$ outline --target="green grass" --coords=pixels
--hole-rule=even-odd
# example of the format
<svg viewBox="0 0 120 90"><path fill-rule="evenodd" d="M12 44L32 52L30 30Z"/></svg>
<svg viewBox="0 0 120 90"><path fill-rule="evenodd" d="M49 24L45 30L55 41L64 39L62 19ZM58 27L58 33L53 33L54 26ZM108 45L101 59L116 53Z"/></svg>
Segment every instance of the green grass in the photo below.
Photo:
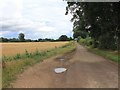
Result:
<svg viewBox="0 0 120 90"><path fill-rule="evenodd" d="M86 48L91 52L101 56L109 60L111 60L115 62L120 63L120 60L118 60L118 56L119 58L118 53L114 53L114 51L102 50L101 50L97 48L92 48L87 46Z"/></svg>
<svg viewBox="0 0 120 90"><path fill-rule="evenodd" d="M85 39L81 39L77 42L80 44L84 46L91 52L101 56L107 59L115 62L120 63L120 60L118 60L119 55L117 54L119 53L114 53L114 51L106 50L102 50L97 48L93 48L91 45L93 44L91 44L92 40L89 38Z"/></svg>
<svg viewBox="0 0 120 90"><path fill-rule="evenodd" d="M59 54L64 54L72 51L75 50L76 46L74 42L70 42L70 43L65 45L58 48L56 48L40 52L37 50L33 53L29 53L26 49L25 54L22 55L18 54L17 54L13 57L6 57L4 56L3 58L6 63L6 67L3 69L2 74L3 78L2 76L2 86L3 88L11 86L10 85L10 83L16 79L16 75L18 75L18 74L23 72L24 70L30 66L31 66L37 63L41 62L45 59Z"/></svg>

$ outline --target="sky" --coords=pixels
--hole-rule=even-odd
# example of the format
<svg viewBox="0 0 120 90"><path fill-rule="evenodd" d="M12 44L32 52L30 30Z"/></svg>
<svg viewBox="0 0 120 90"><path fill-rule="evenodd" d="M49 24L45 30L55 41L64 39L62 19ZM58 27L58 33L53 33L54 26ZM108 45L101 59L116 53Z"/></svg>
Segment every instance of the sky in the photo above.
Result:
<svg viewBox="0 0 120 90"><path fill-rule="evenodd" d="M73 17L69 14L70 15L65 15L66 7L67 4L66 1L60 0L0 0L0 37L13 38L17 38L19 34L20 33L24 33L26 39L32 39L47 38L51 38L56 39L62 35L67 35L68 37L72 36L73 32L72 31L72 26L73 28L71 21L70 23L70 19Z"/></svg>

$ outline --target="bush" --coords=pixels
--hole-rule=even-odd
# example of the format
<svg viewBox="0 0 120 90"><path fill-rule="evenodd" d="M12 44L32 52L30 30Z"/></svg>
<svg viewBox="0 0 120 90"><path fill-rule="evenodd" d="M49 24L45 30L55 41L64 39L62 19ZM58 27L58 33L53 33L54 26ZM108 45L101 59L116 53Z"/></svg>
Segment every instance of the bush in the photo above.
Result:
<svg viewBox="0 0 120 90"><path fill-rule="evenodd" d="M15 54L17 55L13 58L16 60L16 59L20 59L21 57L21 55L19 54Z"/></svg>
<svg viewBox="0 0 120 90"><path fill-rule="evenodd" d="M81 38L80 37L78 42L83 45L86 46L84 45L89 46L91 46L93 44L93 40L89 37L85 39Z"/></svg>

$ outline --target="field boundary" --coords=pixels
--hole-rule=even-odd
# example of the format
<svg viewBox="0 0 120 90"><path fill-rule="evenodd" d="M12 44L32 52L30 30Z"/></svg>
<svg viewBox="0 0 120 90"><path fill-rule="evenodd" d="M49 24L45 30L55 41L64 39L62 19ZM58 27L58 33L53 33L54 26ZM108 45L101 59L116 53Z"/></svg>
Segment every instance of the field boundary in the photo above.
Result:
<svg viewBox="0 0 120 90"><path fill-rule="evenodd" d="M10 83L15 80L16 80L16 75L20 74L21 73L27 68L30 66L31 66L37 63L41 62L46 59L59 54L63 55L69 52L71 52L75 50L76 48L76 46L74 42L71 42L67 44L60 47L49 50L44 51L40 53L37 51L37 54L36 51L32 57L30 57L18 58L14 60L9 61L9 59L6 63L6 67L2 69L4 70L3 71L2 76L4 76L2 79L2 87L4 88L10 86ZM31 55L30 53L27 54Z"/></svg>
<svg viewBox="0 0 120 90"><path fill-rule="evenodd" d="M111 62L120 63L119 56L118 54L114 54L114 52L112 52L105 50L105 51L97 48L93 48L86 46L84 46L88 51L100 56L101 56L106 59L110 61Z"/></svg>

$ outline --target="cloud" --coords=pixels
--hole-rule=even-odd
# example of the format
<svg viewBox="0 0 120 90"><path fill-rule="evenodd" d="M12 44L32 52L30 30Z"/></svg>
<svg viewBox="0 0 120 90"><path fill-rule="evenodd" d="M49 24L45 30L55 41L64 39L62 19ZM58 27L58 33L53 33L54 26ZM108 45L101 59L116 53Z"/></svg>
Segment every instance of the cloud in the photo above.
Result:
<svg viewBox="0 0 120 90"><path fill-rule="evenodd" d="M22 0L1 0L0 5L0 10L1 12L0 17L4 18L8 17L6 18L16 18L21 17L21 12L23 8L22 5Z"/></svg>
<svg viewBox="0 0 120 90"><path fill-rule="evenodd" d="M61 1L53 0L5 0L2 2L2 6L0 6L0 12L1 10L3 15L0 16L0 26L2 30L1 29L0 33L3 33L2 35L0 34L0 36L12 37L17 35L13 35L15 34L19 34L20 32L24 32L27 38L37 39L38 37L43 38L58 38L60 35L65 34L69 36L73 35L72 34L72 24L70 21L71 16L70 15L66 16L64 15L65 13L65 6L66 6L65 2ZM13 36L10 36L11 35Z"/></svg>

